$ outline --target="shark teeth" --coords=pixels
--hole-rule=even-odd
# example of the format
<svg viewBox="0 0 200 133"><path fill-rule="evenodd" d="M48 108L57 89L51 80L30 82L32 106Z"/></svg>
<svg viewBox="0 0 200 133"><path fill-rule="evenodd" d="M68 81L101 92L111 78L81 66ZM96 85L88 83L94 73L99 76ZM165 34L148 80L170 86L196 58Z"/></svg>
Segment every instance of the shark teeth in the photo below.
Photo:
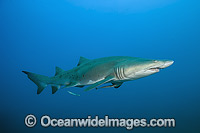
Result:
<svg viewBox="0 0 200 133"><path fill-rule="evenodd" d="M161 71L160 70L160 68L156 67L158 68L150 68L149 70L157 72Z"/></svg>

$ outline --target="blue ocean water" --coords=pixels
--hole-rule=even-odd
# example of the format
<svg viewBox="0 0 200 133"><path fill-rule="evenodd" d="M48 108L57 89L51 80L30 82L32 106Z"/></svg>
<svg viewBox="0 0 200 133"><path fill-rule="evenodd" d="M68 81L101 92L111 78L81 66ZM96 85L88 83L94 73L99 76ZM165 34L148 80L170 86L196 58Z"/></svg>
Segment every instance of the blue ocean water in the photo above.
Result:
<svg viewBox="0 0 200 133"><path fill-rule="evenodd" d="M146 1L126 0L98 0L94 1L90 0L70 0L0 0L0 39L1 81L0 128L2 132L123 132L128 131L124 128L50 128L42 128L39 123L33 128L29 128L25 126L24 121L25 116L29 114L34 114L38 119L44 115L48 115L54 118L85 118L89 115L93 116L98 115L101 117L108 115L113 118L176 118L176 128L134 128L131 132L164 132L162 133L186 132L199 133L200 105L199 62L200 56L199 52L200 46L200 1L196 0L150 0ZM152 76L129 82L124 83L120 88L116 89L112 88L99 90L92 90L84 93L83 88L71 88L60 90L52 96L50 85L39 95L36 94L36 85L27 78L21 71L25 70L48 76L53 76L55 72L55 65L67 70L76 66L80 56L92 59L110 56L126 56L139 57L153 59L171 59L175 61L173 65ZM67 93L67 90L80 93L80 98Z"/></svg>

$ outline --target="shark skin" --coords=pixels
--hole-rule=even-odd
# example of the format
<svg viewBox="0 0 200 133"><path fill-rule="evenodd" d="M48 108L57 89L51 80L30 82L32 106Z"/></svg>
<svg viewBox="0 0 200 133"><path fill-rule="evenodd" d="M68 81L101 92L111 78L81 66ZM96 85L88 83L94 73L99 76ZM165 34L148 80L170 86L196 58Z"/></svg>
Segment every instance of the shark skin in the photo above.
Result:
<svg viewBox="0 0 200 133"><path fill-rule="evenodd" d="M119 88L124 82L134 80L145 77L151 75L160 71L160 69L163 69L173 64L174 61L170 60L156 60L140 58L136 57L120 56L113 56L111 57L107 57L96 59L90 60L83 57L80 57L79 63L78 63L77 67L74 68L70 70L66 71L58 67L56 67L56 71L55 76L51 77L49 77L29 72L25 71L21 71L28 75L28 78L31 80L38 86L37 94L39 94L48 86L46 85L51 85L52 87L52 94L54 94L57 90L61 88L76 87L80 87L89 86L84 90L87 91L96 88L101 85L107 83L112 83L112 85L105 86L100 88L107 88L112 87Z"/></svg>

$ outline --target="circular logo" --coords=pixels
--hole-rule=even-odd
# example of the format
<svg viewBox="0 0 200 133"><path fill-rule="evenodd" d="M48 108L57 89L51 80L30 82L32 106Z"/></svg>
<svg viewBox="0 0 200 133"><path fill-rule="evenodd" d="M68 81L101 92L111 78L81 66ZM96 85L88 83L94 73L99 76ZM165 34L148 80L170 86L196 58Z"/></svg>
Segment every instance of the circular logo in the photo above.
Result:
<svg viewBox="0 0 200 133"><path fill-rule="evenodd" d="M36 123L36 117L33 115L27 115L25 118L25 125L28 127L34 127Z"/></svg>

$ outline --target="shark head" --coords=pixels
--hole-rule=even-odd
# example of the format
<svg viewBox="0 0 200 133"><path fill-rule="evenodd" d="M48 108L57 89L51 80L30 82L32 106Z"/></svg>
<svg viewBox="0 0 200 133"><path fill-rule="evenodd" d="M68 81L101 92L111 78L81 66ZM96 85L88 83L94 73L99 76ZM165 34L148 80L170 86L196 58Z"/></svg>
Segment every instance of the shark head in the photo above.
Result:
<svg viewBox="0 0 200 133"><path fill-rule="evenodd" d="M127 61L126 65L124 67L124 75L125 75L127 79L131 79L131 80L140 78L148 76L152 74L157 73L161 70L159 69L163 69L167 67L168 67L174 63L174 61L170 60L154 60L139 58L138 58L131 60Z"/></svg>

